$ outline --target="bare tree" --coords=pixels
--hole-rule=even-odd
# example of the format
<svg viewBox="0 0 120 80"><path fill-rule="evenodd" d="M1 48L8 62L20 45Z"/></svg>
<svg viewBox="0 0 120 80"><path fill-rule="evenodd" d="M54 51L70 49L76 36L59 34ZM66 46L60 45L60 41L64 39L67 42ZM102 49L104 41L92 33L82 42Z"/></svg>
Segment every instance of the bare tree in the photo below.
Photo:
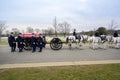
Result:
<svg viewBox="0 0 120 80"><path fill-rule="evenodd" d="M48 34L48 30L46 29L42 29L42 33L43 35L47 35Z"/></svg>
<svg viewBox="0 0 120 80"><path fill-rule="evenodd" d="M39 27L38 29L37 27L35 30L36 33L39 33L40 31Z"/></svg>
<svg viewBox="0 0 120 80"><path fill-rule="evenodd" d="M26 28L28 33L33 33L34 31L34 29L32 27L28 27Z"/></svg>
<svg viewBox="0 0 120 80"><path fill-rule="evenodd" d="M110 24L110 29L113 30L117 28L118 26L118 25L113 19Z"/></svg>
<svg viewBox="0 0 120 80"><path fill-rule="evenodd" d="M0 21L0 40L1 42L1 37L3 32L6 28L6 26L5 21Z"/></svg>
<svg viewBox="0 0 120 80"><path fill-rule="evenodd" d="M57 37L57 22L56 15L54 21L53 26L55 30L55 34Z"/></svg>
<svg viewBox="0 0 120 80"><path fill-rule="evenodd" d="M17 28L12 28L12 31L15 35L16 37L20 32L21 31Z"/></svg>
<svg viewBox="0 0 120 80"><path fill-rule="evenodd" d="M54 29L50 27L48 29L48 35L51 36L49 35L54 34Z"/></svg>
<svg viewBox="0 0 120 80"><path fill-rule="evenodd" d="M10 32L11 31L7 30L5 31L6 35L7 36L8 36Z"/></svg>
<svg viewBox="0 0 120 80"><path fill-rule="evenodd" d="M113 20L111 20L111 23L109 25L110 34L112 34L115 29L118 28L118 24Z"/></svg>
<svg viewBox="0 0 120 80"><path fill-rule="evenodd" d="M61 33L65 36L63 37L67 36L65 35L70 33L70 28L71 28L69 23L65 21L65 22L58 24L60 32Z"/></svg>

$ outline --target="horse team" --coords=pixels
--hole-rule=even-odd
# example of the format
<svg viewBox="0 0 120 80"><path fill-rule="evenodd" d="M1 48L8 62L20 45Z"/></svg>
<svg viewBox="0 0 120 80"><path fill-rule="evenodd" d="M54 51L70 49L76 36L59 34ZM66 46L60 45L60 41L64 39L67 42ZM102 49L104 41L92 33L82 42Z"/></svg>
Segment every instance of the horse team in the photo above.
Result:
<svg viewBox="0 0 120 80"><path fill-rule="evenodd" d="M109 47L111 48L115 48L120 49L120 36L117 32L116 30L113 35L98 35L100 34L96 31L94 35L93 36L83 35L76 35L76 34L74 31L72 36L68 36L66 40L66 42L67 42L70 49L74 46L72 46L73 44L74 43L75 43L77 47L81 47L82 43L83 43L87 42L85 43L89 44L90 48L95 49L101 48L105 49Z"/></svg>

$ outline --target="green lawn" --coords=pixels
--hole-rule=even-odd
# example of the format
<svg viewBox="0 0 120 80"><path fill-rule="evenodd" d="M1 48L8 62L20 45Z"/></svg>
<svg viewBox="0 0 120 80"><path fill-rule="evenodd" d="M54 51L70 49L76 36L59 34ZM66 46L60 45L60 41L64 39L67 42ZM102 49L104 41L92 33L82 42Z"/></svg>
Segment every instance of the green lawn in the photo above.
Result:
<svg viewBox="0 0 120 80"><path fill-rule="evenodd" d="M0 80L120 80L120 64L111 64L107 65L98 65L82 66L74 66L58 67L46 67L32 68L28 68L12 69L1 69L0 72Z"/></svg>
<svg viewBox="0 0 120 80"><path fill-rule="evenodd" d="M8 45L8 41L6 40L1 40L0 43L0 45Z"/></svg>

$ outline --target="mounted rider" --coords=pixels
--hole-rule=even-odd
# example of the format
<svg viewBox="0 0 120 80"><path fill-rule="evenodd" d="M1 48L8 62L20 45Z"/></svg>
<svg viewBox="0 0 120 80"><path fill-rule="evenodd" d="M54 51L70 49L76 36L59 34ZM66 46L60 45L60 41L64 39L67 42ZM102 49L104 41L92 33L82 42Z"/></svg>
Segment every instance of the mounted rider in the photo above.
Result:
<svg viewBox="0 0 120 80"><path fill-rule="evenodd" d="M94 35L96 37L100 37L100 35L98 31L96 31Z"/></svg>
<svg viewBox="0 0 120 80"><path fill-rule="evenodd" d="M76 39L78 38L76 33L76 29L74 29L73 33L73 37L74 35Z"/></svg>
<svg viewBox="0 0 120 80"><path fill-rule="evenodd" d="M116 30L113 35L113 37L119 37L118 34L118 32Z"/></svg>

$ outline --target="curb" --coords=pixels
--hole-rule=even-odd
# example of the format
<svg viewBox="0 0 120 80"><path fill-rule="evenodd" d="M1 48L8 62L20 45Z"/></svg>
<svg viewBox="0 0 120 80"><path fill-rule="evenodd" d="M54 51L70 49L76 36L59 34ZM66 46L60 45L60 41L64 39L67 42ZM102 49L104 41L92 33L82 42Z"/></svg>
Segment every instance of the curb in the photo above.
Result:
<svg viewBox="0 0 120 80"><path fill-rule="evenodd" d="M82 61L68 62L53 62L39 63L31 63L17 64L0 64L0 69L11 68L21 68L34 67L43 67L56 66L66 66L79 65L90 65L103 64L115 64L120 63L120 60L104 60L102 61Z"/></svg>

